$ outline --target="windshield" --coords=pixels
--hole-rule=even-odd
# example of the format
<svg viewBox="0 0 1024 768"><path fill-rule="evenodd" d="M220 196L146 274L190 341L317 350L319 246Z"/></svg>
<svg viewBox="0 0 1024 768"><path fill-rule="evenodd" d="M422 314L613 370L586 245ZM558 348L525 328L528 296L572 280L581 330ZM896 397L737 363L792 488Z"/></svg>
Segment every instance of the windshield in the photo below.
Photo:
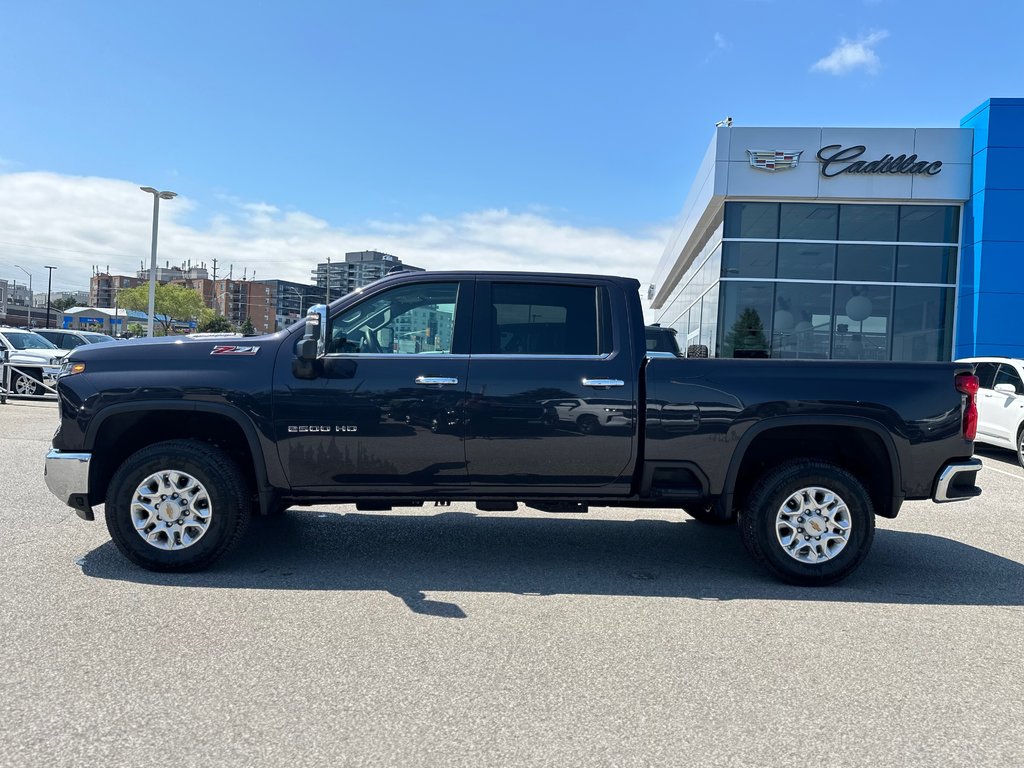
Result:
<svg viewBox="0 0 1024 768"><path fill-rule="evenodd" d="M11 333L7 334L1 334L15 350L43 349L49 350L58 348L54 344L42 337L34 333Z"/></svg>

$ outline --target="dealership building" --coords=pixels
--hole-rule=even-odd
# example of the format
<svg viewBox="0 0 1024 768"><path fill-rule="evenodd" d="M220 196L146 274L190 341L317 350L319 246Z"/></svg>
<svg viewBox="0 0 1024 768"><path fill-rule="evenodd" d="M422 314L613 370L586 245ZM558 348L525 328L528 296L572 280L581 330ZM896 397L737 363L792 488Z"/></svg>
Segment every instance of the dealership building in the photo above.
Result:
<svg viewBox="0 0 1024 768"><path fill-rule="evenodd" d="M990 99L964 117L959 128L717 128L647 293L657 323L675 328L682 348L723 357L934 361L981 355L1024 355L1024 99Z"/></svg>

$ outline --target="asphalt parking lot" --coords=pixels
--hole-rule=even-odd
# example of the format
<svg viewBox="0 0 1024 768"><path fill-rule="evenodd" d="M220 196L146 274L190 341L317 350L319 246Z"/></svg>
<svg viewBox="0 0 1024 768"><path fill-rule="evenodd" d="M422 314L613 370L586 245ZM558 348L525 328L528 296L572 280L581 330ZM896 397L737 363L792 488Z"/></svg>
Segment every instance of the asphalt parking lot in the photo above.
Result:
<svg viewBox="0 0 1024 768"><path fill-rule="evenodd" d="M984 495L959 504L908 503L896 521L881 520L873 552L855 575L838 586L810 591L774 582L746 557L735 530L709 528L676 513L604 509L584 516L477 512L468 505L377 514L342 506L301 510L252 526L241 546L207 573L156 575L132 567L115 551L102 522L85 523L51 497L43 482L42 459L57 420L53 403L0 404L0 766L501 765L1010 766L1024 761L1024 553L1021 504L1024 475L1013 454L982 448Z"/></svg>

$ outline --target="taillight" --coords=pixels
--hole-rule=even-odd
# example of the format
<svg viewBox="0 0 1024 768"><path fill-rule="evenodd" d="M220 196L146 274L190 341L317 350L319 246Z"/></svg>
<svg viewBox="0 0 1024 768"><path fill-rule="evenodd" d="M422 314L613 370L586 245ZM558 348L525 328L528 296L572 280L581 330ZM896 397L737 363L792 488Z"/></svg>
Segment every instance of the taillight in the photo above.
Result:
<svg viewBox="0 0 1024 768"><path fill-rule="evenodd" d="M976 437L978 422L978 412L976 398L979 388L979 378L973 374L958 374L955 378L955 385L957 390L967 396L962 418L962 435L965 440L973 441Z"/></svg>

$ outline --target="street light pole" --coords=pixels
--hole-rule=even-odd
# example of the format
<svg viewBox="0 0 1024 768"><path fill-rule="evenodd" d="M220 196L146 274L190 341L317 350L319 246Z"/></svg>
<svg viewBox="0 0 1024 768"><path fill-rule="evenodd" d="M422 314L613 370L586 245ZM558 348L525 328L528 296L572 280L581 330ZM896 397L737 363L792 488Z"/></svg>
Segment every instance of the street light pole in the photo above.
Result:
<svg viewBox="0 0 1024 768"><path fill-rule="evenodd" d="M154 333L155 303L155 295L157 260L158 223L159 219L159 203L161 199L170 200L177 196L177 193L169 191L159 191L152 187L139 187L142 191L152 194L154 198L152 225L151 254L151 261L149 279L147 337L152 337Z"/></svg>
<svg viewBox="0 0 1024 768"><path fill-rule="evenodd" d="M48 270L47 304L46 328L50 328L51 300L52 276L52 271L58 267L55 266L44 266L44 268Z"/></svg>
<svg viewBox="0 0 1024 768"><path fill-rule="evenodd" d="M297 289L292 286L284 286L295 293L299 298L299 318L301 319L303 313L305 294L304 292L300 293L298 289Z"/></svg>
<svg viewBox="0 0 1024 768"><path fill-rule="evenodd" d="M32 285L32 274L19 265L14 265L28 276L29 280L28 291L29 289L29 294L27 310L27 325L30 329L32 327L31 314L33 298Z"/></svg>

